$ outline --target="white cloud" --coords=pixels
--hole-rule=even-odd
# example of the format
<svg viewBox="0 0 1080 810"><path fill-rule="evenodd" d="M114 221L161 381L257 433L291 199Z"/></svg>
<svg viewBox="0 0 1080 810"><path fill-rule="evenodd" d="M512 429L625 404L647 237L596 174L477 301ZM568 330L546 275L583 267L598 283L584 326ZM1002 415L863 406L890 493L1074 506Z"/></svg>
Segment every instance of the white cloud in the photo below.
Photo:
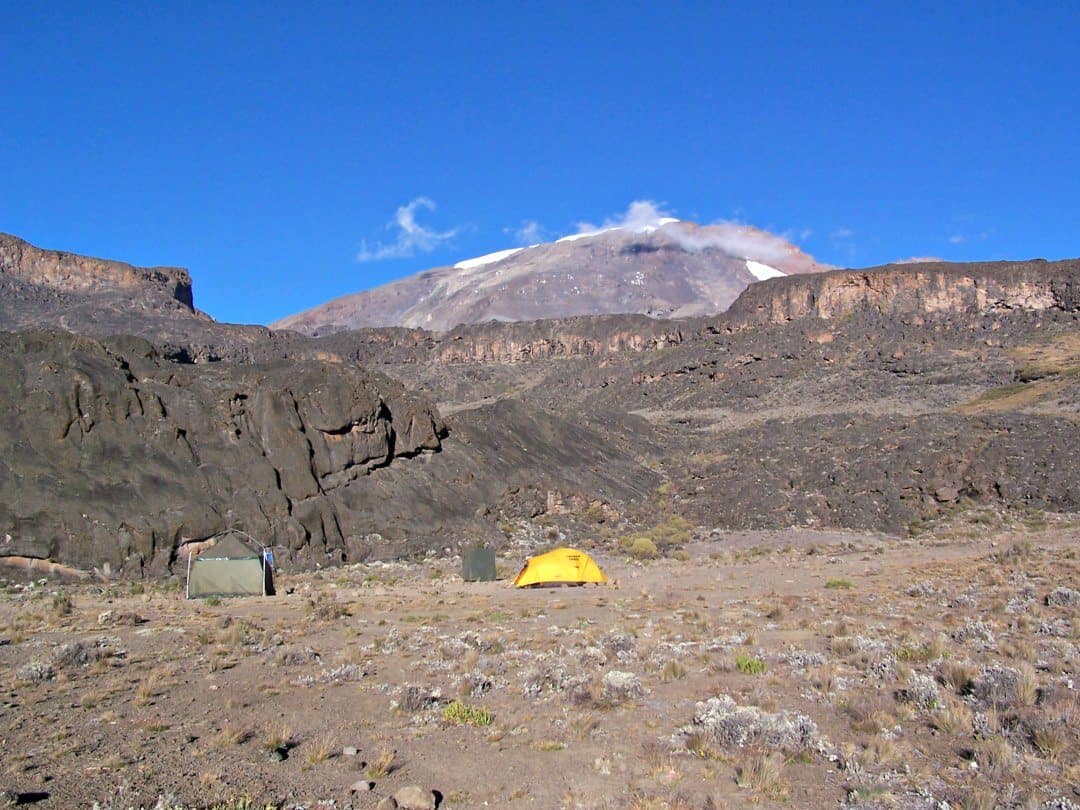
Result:
<svg viewBox="0 0 1080 810"><path fill-rule="evenodd" d="M671 213L663 209L663 203L657 203L651 200L636 200L631 202L626 211L618 217L606 219L602 225L598 226L588 222L581 222L577 224L579 234L592 233L602 230L616 228L624 228L634 230L656 225L661 220L673 218Z"/></svg>
<svg viewBox="0 0 1080 810"><path fill-rule="evenodd" d="M792 241L796 240L803 241L807 240L815 232L810 228L804 227L800 229L787 229L779 233L780 236L788 241Z"/></svg>
<svg viewBox="0 0 1080 810"><path fill-rule="evenodd" d="M956 234L949 237L947 241L951 244L960 244L966 242L966 237L962 234Z"/></svg>
<svg viewBox="0 0 1080 810"><path fill-rule="evenodd" d="M535 220L523 220L521 224L518 228L508 228L504 229L505 233L512 234L517 244L525 246L538 244L547 240L548 235L546 230L540 223Z"/></svg>
<svg viewBox="0 0 1080 810"><path fill-rule="evenodd" d="M899 259L894 262L896 264L911 264L944 262L945 260L939 257L931 256L914 256L903 259Z"/></svg>
<svg viewBox="0 0 1080 810"><path fill-rule="evenodd" d="M835 240L845 240L849 239L855 235L855 232L849 228L845 227L841 227L831 232L830 237Z"/></svg>
<svg viewBox="0 0 1080 810"><path fill-rule="evenodd" d="M356 261L365 262L412 257L417 253L430 253L441 244L451 239L459 232L458 228L440 232L425 227L416 221L417 209L424 208L434 212L437 205L427 196L420 196L397 209L392 222L386 228L396 228L398 232L394 241L388 244L379 242L369 246L366 240L362 240L360 250L356 256Z"/></svg>
<svg viewBox="0 0 1080 810"><path fill-rule="evenodd" d="M663 233L687 252L698 252L708 249L718 249L733 257L752 259L763 263L780 262L791 257L791 243L784 237L735 221L720 221L699 229L686 229L675 226L664 229Z"/></svg>

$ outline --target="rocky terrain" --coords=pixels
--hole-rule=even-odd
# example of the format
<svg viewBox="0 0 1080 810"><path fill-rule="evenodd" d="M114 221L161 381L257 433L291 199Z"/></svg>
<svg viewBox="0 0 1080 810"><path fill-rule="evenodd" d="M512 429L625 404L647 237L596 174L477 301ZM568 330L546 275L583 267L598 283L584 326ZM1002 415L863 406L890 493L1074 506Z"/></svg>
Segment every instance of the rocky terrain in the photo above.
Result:
<svg viewBox="0 0 1080 810"><path fill-rule="evenodd" d="M367 327L406 326L443 331L459 325L496 321L529 321L589 315L638 313L661 318L680 318L723 312L750 283L766 278L828 269L780 237L746 226L724 225L702 226L676 220L662 219L635 227L619 227L566 237L555 242L499 252L427 271L371 290L344 296L312 309L280 320L271 326L316 335Z"/></svg>
<svg viewBox="0 0 1080 810"><path fill-rule="evenodd" d="M44 559L86 576L155 576L181 570L184 547L236 526L274 546L286 568L333 564L511 538L519 522L553 515L581 531L630 524L652 511L657 491L666 512L722 528L845 527L909 534L969 503L1070 513L1080 505L1080 472L1073 437L1079 407L1078 261L908 265L777 278L749 286L726 314L696 319L655 319L633 314L459 326L446 332L398 328L336 332L322 338L216 323L191 307L186 272L149 270L36 249L8 239L3 280L33 288L38 309L7 306L0 326L23 330L31 319L52 329L4 334L3 415L0 436L0 554L10 567ZM57 284L71 306L51 306L45 293Z"/></svg>
<svg viewBox="0 0 1080 810"><path fill-rule="evenodd" d="M499 556L500 582L462 583L460 559L439 553L415 562L369 562L278 578L279 595L262 599L186 601L180 589L154 584L10 585L0 591L0 733L5 749L0 785L8 801L42 807L180 808L539 808L695 810L735 807L1069 808L1079 803L1080 708L1076 688L1080 520L1030 515L1014 523L987 509L966 512L923 538L901 539L870 533L805 530L668 534L662 557L636 559L616 543L552 536L588 545L612 581L605 587L515 590L507 581L528 554L554 539L522 536Z"/></svg>
<svg viewBox="0 0 1080 810"><path fill-rule="evenodd" d="M629 314L463 325L443 331L399 327L336 331L320 336L217 323L193 308L188 275L37 250L8 238L0 279L0 738L5 742L0 801L49 807L157 808L356 807L720 808L726 806L1068 808L1079 802L1080 707L1076 698L1080 517L1080 261L910 265L787 276L751 284L724 314L676 319ZM255 600L183 600L185 557L233 526L275 547L278 596ZM515 591L508 581L529 554L562 544L588 548L612 580L608 587ZM462 583L459 550L480 541L499 550L498 582Z"/></svg>

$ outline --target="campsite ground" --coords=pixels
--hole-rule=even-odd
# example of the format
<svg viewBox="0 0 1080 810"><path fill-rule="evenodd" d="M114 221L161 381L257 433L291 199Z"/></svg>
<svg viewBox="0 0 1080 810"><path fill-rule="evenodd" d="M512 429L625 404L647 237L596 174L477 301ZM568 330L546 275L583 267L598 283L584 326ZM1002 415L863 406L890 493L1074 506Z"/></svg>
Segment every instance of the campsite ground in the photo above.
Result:
<svg viewBox="0 0 1080 810"><path fill-rule="evenodd" d="M605 587L515 590L507 582L463 583L455 560L365 564L282 578L275 598L187 602L179 590L155 586L7 586L0 597L1 787L40 807L152 807L160 796L195 808L247 797L261 804L369 808L407 784L439 792L441 807L584 807L687 808L738 806L940 806L1076 806L1080 801L1080 703L1075 683L1080 627L1080 519L1053 516L1003 525L973 515L913 540L850 532L737 532L696 538L675 558L638 562L609 549L592 552L613 581ZM510 576L525 554L500 557L501 574ZM374 786L369 793L349 793L359 779Z"/></svg>

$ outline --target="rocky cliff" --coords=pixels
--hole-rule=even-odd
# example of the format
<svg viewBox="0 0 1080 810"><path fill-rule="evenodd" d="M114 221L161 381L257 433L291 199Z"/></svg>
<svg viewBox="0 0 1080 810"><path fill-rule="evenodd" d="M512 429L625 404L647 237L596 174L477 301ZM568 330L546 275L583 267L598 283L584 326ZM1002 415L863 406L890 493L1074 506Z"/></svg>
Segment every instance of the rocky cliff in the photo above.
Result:
<svg viewBox="0 0 1080 810"><path fill-rule="evenodd" d="M774 279L748 288L731 307L725 323L742 326L787 322L806 318L835 319L861 311L893 316L989 315L1017 310L1038 311L1050 309L1074 311L1080 307L1080 260L1050 262L1036 260L1024 262L963 263L931 263L912 265L891 265L863 270L839 270L815 275Z"/></svg>
<svg viewBox="0 0 1080 810"><path fill-rule="evenodd" d="M0 278L0 328L24 330L0 333L0 558L46 560L80 570L137 577L179 570L186 548L233 526L273 544L283 565L304 567L457 546L480 539L502 542L505 527L543 514L598 515L613 521L663 508L718 527L833 525L899 531L970 503L1062 511L1080 509L1080 487L1070 441L1080 409L1080 261L908 265L777 278L750 286L726 314L679 320L629 314L459 326L445 332L398 328L333 333L324 337L215 323L192 308L187 274L40 251L8 238Z"/></svg>
<svg viewBox="0 0 1080 810"><path fill-rule="evenodd" d="M309 359L262 363L174 363L141 338L119 337L97 340L56 331L0 333L0 538L0 558L47 560L80 569L128 576L161 575L184 563L183 548L235 526L274 546L285 567L324 565L456 544L496 533L495 524L479 514L517 514L553 496L617 501L650 491L656 476L582 424L505 403L462 412L447 425L430 404L393 381L352 364Z"/></svg>
<svg viewBox="0 0 1080 810"><path fill-rule="evenodd" d="M151 345L136 338L117 338L102 342L58 332L31 331L17 334L0 333L0 399L6 404L0 416L0 555L45 558L80 567L108 565L114 573L163 573L173 564L181 544L202 539L235 525L285 550L284 557L315 562L349 553L347 538L354 523L347 494L351 481L402 458L440 449L444 427L431 407L385 378L339 364L273 364L265 366L183 366L163 360Z"/></svg>
<svg viewBox="0 0 1080 810"><path fill-rule="evenodd" d="M483 324L461 325L442 333L419 329L394 328L358 330L333 334L314 342L326 351L364 363L514 363L568 357L593 357L615 353L650 351L681 343L683 322L675 322L634 315L618 315L507 323L490 322Z"/></svg>
<svg viewBox="0 0 1080 810"><path fill-rule="evenodd" d="M128 294L130 302L154 302L161 305L171 301L193 313L192 280L187 271L181 268L164 267L142 268L118 261L93 258L61 251L40 249L12 235L0 233L0 275L49 289L72 293L122 292Z"/></svg>

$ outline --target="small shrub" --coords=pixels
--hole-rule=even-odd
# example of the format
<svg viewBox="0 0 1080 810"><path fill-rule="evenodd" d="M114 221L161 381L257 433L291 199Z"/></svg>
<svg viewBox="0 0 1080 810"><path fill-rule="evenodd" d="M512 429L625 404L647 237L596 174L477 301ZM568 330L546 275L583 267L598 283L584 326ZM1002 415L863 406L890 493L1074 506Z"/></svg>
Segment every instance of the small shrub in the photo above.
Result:
<svg viewBox="0 0 1080 810"><path fill-rule="evenodd" d="M52 611L55 617L67 617L72 613L74 605L70 595L64 592L58 592L53 595L52 602Z"/></svg>
<svg viewBox="0 0 1080 810"><path fill-rule="evenodd" d="M638 677L632 673L615 670L611 670L603 676L601 688L602 694L602 700L611 705L615 705L644 697L646 692Z"/></svg>
<svg viewBox="0 0 1080 810"><path fill-rule="evenodd" d="M976 640L988 643L993 643L994 639L994 634L992 628L985 622L981 620L970 621L951 633L952 640L962 643L972 640Z"/></svg>
<svg viewBox="0 0 1080 810"><path fill-rule="evenodd" d="M737 670L743 674L754 675L759 675L764 674L767 670L767 664L759 658L740 653L736 655L735 661Z"/></svg>
<svg viewBox="0 0 1080 810"><path fill-rule="evenodd" d="M993 708L1007 709L1019 706L1033 706L1038 697L1038 682L1033 668L1025 663L1016 668L994 665L983 667L973 684L972 692L979 701Z"/></svg>
<svg viewBox="0 0 1080 810"><path fill-rule="evenodd" d="M632 541L627 550L631 557L641 560L654 558L658 555L658 550L654 541L648 537L644 536L639 536Z"/></svg>
<svg viewBox="0 0 1080 810"><path fill-rule="evenodd" d="M1061 586L1053 590L1046 598L1046 605L1051 606L1080 607L1080 591L1075 590L1067 587Z"/></svg>
<svg viewBox="0 0 1080 810"><path fill-rule="evenodd" d="M44 662L35 661L27 664L20 668L16 674L16 679L21 682L26 683L42 683L54 679L56 675L52 666Z"/></svg>
<svg viewBox="0 0 1080 810"><path fill-rule="evenodd" d="M678 731L684 741L695 732L705 735L705 739L722 746L743 748L760 746L794 752L814 751L819 741L817 727L809 717L788 712L772 713L766 712L755 706L740 706L728 695L722 694L695 705L695 714L690 725L683 727Z"/></svg>
<svg viewBox="0 0 1080 810"><path fill-rule="evenodd" d="M850 589L854 588L854 583L847 579L843 578L830 578L825 585L825 589Z"/></svg>
<svg viewBox="0 0 1080 810"><path fill-rule="evenodd" d="M492 724L494 717L493 713L489 710L468 705L459 701L455 700L444 708L442 716L445 721L455 724L467 724L475 726L488 726Z"/></svg>
<svg viewBox="0 0 1080 810"><path fill-rule="evenodd" d="M900 702L909 703L921 709L934 709L940 702L940 696L937 684L930 676L917 673L913 673L909 676L907 685L898 690L896 696Z"/></svg>
<svg viewBox="0 0 1080 810"><path fill-rule="evenodd" d="M408 685L403 688L397 707L403 713L413 715L436 705L441 695L441 691L434 691L430 688L414 685Z"/></svg>
<svg viewBox="0 0 1080 810"><path fill-rule="evenodd" d="M323 595L309 601L309 608L312 615L316 620L333 621L350 615L347 607L336 600L335 598L324 595Z"/></svg>

